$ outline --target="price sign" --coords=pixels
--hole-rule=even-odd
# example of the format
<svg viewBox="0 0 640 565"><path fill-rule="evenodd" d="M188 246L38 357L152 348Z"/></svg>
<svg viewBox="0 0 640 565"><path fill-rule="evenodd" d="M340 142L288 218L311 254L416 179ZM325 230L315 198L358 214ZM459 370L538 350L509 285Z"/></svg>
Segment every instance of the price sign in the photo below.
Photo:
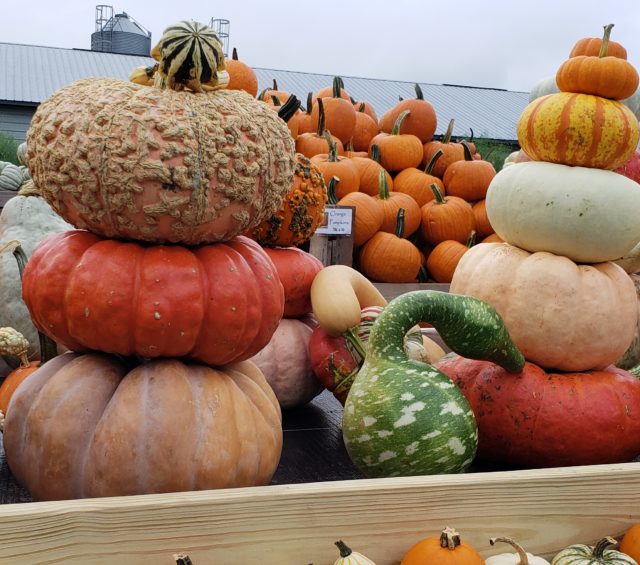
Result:
<svg viewBox="0 0 640 565"><path fill-rule="evenodd" d="M325 216L323 221L314 233L331 236L352 236L354 214L355 208L351 206L343 206L327 205L324 212Z"/></svg>

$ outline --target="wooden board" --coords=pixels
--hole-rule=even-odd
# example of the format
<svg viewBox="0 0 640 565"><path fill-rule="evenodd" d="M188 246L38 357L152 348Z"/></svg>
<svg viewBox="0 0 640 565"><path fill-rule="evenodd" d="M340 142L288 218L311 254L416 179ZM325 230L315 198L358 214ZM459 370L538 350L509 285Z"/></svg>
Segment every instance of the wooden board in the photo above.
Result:
<svg viewBox="0 0 640 565"><path fill-rule="evenodd" d="M449 525L457 528L467 541L475 545L484 556L504 552L506 548L490 548L488 537L506 535L516 538L532 552L549 557L567 544L579 541L592 542L605 535L621 535L631 524L640 520L640 463L616 465L387 479L373 479L73 501L5 505L0 508L0 563L171 564L173 553L186 552L195 565L331 564L338 557L333 542L340 538L381 565L398 564L403 554L414 542Z"/></svg>

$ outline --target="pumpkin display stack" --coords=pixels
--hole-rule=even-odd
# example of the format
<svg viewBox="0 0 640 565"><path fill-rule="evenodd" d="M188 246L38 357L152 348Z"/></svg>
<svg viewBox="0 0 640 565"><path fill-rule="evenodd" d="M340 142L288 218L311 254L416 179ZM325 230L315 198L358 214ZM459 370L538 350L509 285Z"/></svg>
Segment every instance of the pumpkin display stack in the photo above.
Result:
<svg viewBox="0 0 640 565"><path fill-rule="evenodd" d="M152 70L153 86L108 79L86 79L63 87L38 107L28 132L28 165L42 196L59 215L77 229L48 236L34 251L23 273L23 297L36 328L70 350L46 363L18 386L10 402L3 438L8 463L15 477L38 500L153 493L268 484L278 464L282 445L281 413L276 397L261 371L248 360L270 341L284 312L284 290L273 262L259 244L242 234L275 213L291 185L295 166L294 144L286 125L274 112L242 90L224 90L228 80L221 44L211 28L188 20L167 28L151 55L158 61Z"/></svg>
<svg viewBox="0 0 640 565"><path fill-rule="evenodd" d="M486 198L486 208L491 224L504 243L482 243L470 249L459 261L449 291L478 297L493 305L503 318L513 340L528 361L522 373L510 376L494 364L449 355L437 365L458 384L474 409L479 429L479 458L511 466L524 468L625 462L640 454L640 380L612 365L630 347L637 328L638 308L634 282L615 261L629 252L640 240L640 184L613 171L628 159L638 144L638 120L620 100L637 90L638 72L622 57L606 54L612 25L606 27L597 53L575 53L558 68L557 81L561 91L535 99L524 109L517 128L519 143L532 160L506 166L491 182Z"/></svg>

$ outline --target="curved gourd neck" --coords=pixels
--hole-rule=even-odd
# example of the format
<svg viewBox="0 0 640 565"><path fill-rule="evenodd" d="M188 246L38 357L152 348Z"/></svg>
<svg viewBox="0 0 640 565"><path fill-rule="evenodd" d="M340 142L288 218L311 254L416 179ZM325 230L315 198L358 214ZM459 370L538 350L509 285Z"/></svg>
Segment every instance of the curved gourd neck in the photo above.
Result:
<svg viewBox="0 0 640 565"><path fill-rule="evenodd" d="M512 372L520 372L524 366L524 358L511 339L502 320L496 311L484 301L471 297L458 295L437 291L414 291L403 294L395 299L382 311L372 329L370 337L367 358L375 363L376 358L394 361L407 361L407 356L404 349L404 336L409 329L421 322L429 322L434 326L446 344L455 352L465 357L493 362Z"/></svg>

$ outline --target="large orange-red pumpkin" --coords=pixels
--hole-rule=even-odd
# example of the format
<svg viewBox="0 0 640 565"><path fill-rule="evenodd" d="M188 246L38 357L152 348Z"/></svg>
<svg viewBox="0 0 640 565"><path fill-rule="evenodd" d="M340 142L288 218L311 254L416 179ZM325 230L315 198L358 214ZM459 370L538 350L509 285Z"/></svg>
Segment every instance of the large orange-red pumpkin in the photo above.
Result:
<svg viewBox="0 0 640 565"><path fill-rule="evenodd" d="M102 239L87 231L70 231L49 236L34 251L25 269L23 277L23 297L35 326L55 341L74 351L97 350L124 355L139 355L146 358L165 357L186 357L213 365L225 364L249 358L268 343L282 316L284 308L284 291L273 262L256 242L241 235L228 242L191 248L162 245L147 246L136 243Z"/></svg>
<svg viewBox="0 0 640 565"><path fill-rule="evenodd" d="M449 376L460 388L474 411L479 431L478 458L515 467L527 468L584 465L629 462L640 453L640 379L623 370L611 366L603 370L571 373L547 372L535 364L527 362L522 372L517 374L509 373L493 363L467 359L451 353L436 362L437 368Z"/></svg>
<svg viewBox="0 0 640 565"><path fill-rule="evenodd" d="M5 422L3 441L8 463L15 477L37 501L142 494L263 485L269 482L278 464L282 446L281 414L276 397L259 369L248 361L217 368L170 359L157 360L131 365L112 355L99 353L85 354L64 353L48 362L21 384L14 394Z"/></svg>

